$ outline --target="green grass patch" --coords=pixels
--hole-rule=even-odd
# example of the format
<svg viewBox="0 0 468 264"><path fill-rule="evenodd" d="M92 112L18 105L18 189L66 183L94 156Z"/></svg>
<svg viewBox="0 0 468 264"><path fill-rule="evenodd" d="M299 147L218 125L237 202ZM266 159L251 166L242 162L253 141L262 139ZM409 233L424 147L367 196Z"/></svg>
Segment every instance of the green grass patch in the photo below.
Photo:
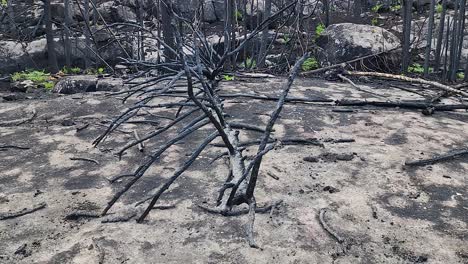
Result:
<svg viewBox="0 0 468 264"><path fill-rule="evenodd" d="M320 67L318 62L315 57L311 57L307 59L306 59L302 65L302 70L305 71L309 71L317 69Z"/></svg>
<svg viewBox="0 0 468 264"><path fill-rule="evenodd" d="M423 66L418 63L413 63L412 65L408 67L408 72L413 73L420 74L424 73L424 69Z"/></svg>
<svg viewBox="0 0 468 264"><path fill-rule="evenodd" d="M322 23L321 23L317 25L315 29L315 37L317 38L323 34L323 33L326 29L325 25Z"/></svg>
<svg viewBox="0 0 468 264"><path fill-rule="evenodd" d="M11 79L16 82L17 81L24 81L28 80L33 82L35 86L40 87L42 87L48 90L54 89L53 88L55 84L50 75L50 73L46 73L45 71L31 70L32 71L28 71L16 72L11 75Z"/></svg>

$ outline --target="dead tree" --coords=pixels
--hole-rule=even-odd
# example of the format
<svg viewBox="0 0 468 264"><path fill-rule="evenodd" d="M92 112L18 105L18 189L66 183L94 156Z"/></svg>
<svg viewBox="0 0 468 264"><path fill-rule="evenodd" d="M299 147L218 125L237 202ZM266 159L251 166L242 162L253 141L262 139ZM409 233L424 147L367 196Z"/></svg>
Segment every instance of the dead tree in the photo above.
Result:
<svg viewBox="0 0 468 264"><path fill-rule="evenodd" d="M71 36L71 31L70 29L72 24L72 20L70 6L70 0L64 0L64 30L65 34L64 41L65 61L67 61L65 63L67 67L71 67L71 57L72 47L70 38Z"/></svg>
<svg viewBox="0 0 468 264"><path fill-rule="evenodd" d="M427 77L429 73L429 66L430 56L432 45L432 39L434 24L435 8L435 4L436 4L435 0L431 0L431 3L429 15L429 20L427 38L426 48L425 52L424 69L424 77Z"/></svg>
<svg viewBox="0 0 468 264"><path fill-rule="evenodd" d="M50 0L43 0L44 6L44 18L46 35L47 47L48 60L49 66L49 70L53 73L55 73L59 71L59 70L55 48L54 38L54 34L52 26L51 9L50 4Z"/></svg>
<svg viewBox="0 0 468 264"><path fill-rule="evenodd" d="M410 38L412 19L412 5L413 1L411 0L404 0L402 1L403 5L402 11L403 13L403 34L402 57L402 72L406 74L408 70L408 66L410 65L411 58L410 54L411 46L411 42Z"/></svg>
<svg viewBox="0 0 468 264"><path fill-rule="evenodd" d="M146 204L146 208L138 217L137 222L141 223L154 208L159 199L170 187L192 164L197 158L215 139L220 138L225 149L223 154L229 159L229 173L224 183L220 186L216 203L213 207L199 206L208 212L228 216L249 213L249 221L247 227L247 235L250 246L257 247L253 237L253 227L256 212L263 212L279 203L278 201L262 208L257 208L255 191L263 156L273 149L276 143L272 138L271 132L280 115L292 84L300 69L302 63L308 55L307 53L297 60L284 86L265 128L261 129L231 121L221 98L218 85L225 66L225 62L238 55L244 46L273 22L278 19L283 12L295 7L297 0L284 7L261 23L241 42L230 50L225 50L220 54L207 42L200 27L200 20L191 21L183 18L173 10L169 8L170 16L185 27L177 27L172 24L172 32L174 32L176 48L172 49L169 45L165 44L166 49L165 54L171 52L174 59L163 63L155 63L127 60L128 63L143 65L152 69L163 70L164 74L134 85L129 91L125 91L125 100L131 97L140 98L135 104L117 117L103 134L93 142L97 145L122 124L129 121L143 110L172 107L175 118L164 127L129 143L118 152L119 157L127 150L179 126L183 126L178 133L151 153L135 172L119 177L128 179L123 188L115 194L101 214L106 215L113 206L124 194L144 177L149 168L160 160L161 156L172 146L202 128L209 128L208 134L193 151L185 162L159 187L151 191L149 196L143 198L137 205ZM244 154L245 147L240 144L239 137L241 132L238 127L262 132L256 154L249 160ZM180 101L156 104L152 101L162 96L173 96L177 99L176 95L185 94ZM248 210L237 209L237 205L248 204ZM181 28L188 28L189 32L183 35Z"/></svg>

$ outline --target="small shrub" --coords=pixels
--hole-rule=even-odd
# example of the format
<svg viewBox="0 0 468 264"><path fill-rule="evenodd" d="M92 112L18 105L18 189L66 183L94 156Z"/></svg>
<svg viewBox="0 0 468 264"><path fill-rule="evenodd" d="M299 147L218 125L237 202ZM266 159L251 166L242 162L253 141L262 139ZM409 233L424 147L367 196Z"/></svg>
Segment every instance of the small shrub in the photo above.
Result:
<svg viewBox="0 0 468 264"><path fill-rule="evenodd" d="M82 70L81 68L77 67L67 67L65 66L61 71L65 74L80 74Z"/></svg>
<svg viewBox="0 0 468 264"><path fill-rule="evenodd" d="M236 10L234 14L236 21L241 21L243 20L243 16L241 12L237 10Z"/></svg>
<svg viewBox="0 0 468 264"><path fill-rule="evenodd" d="M379 22L377 18L373 18L371 21L371 24L374 26L378 26Z"/></svg>
<svg viewBox="0 0 468 264"><path fill-rule="evenodd" d="M54 82L50 81L46 82L43 83L45 89L48 90L52 90L54 88L55 84Z"/></svg>
<svg viewBox="0 0 468 264"><path fill-rule="evenodd" d="M305 71L310 71L316 69L320 68L319 67L318 61L313 57L309 57L311 58L306 59L302 65L302 70Z"/></svg>
<svg viewBox="0 0 468 264"><path fill-rule="evenodd" d="M0 0L0 6L6 7L7 5L7 0Z"/></svg>
<svg viewBox="0 0 468 264"><path fill-rule="evenodd" d="M457 72L457 79L464 79L465 77L464 73L463 72L459 72L458 74Z"/></svg>
<svg viewBox="0 0 468 264"><path fill-rule="evenodd" d="M325 25L323 23L319 23L321 24L318 24L315 30L315 37L317 38L323 34L323 33L326 29Z"/></svg>
<svg viewBox="0 0 468 264"><path fill-rule="evenodd" d="M250 69L251 68L255 68L256 66L256 60L249 57L247 57L246 60L238 65L241 68L246 68Z"/></svg>
<svg viewBox="0 0 468 264"><path fill-rule="evenodd" d="M397 12L401 10L402 6L400 5L394 5L396 6L391 6L390 9L392 12Z"/></svg>
<svg viewBox="0 0 468 264"><path fill-rule="evenodd" d="M408 72L413 73L419 74L424 73L424 69L423 66L418 63L413 63L412 65L408 67Z"/></svg>
<svg viewBox="0 0 468 264"><path fill-rule="evenodd" d="M378 13L380 9L381 9L383 5L379 3L377 4L371 8L371 11L375 13Z"/></svg>
<svg viewBox="0 0 468 264"><path fill-rule="evenodd" d="M233 81L235 79L234 76L230 75L224 75L223 78L225 81Z"/></svg>
<svg viewBox="0 0 468 264"><path fill-rule="evenodd" d="M103 74L105 73L105 69L100 67L101 68L89 68L84 71L84 73L90 75Z"/></svg>
<svg viewBox="0 0 468 264"><path fill-rule="evenodd" d="M436 5L436 13L440 13L438 14L442 13L443 8L442 3L441 5L440 3Z"/></svg>
<svg viewBox="0 0 468 264"><path fill-rule="evenodd" d="M289 42L291 39L288 34L285 34L282 38L285 44L289 43Z"/></svg>

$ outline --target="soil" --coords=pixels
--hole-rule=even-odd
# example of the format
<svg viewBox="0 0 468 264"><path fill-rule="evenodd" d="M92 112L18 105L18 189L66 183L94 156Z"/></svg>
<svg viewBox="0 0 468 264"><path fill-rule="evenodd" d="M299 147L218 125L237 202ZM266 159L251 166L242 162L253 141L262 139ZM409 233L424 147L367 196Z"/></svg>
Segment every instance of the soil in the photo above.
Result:
<svg viewBox="0 0 468 264"><path fill-rule="evenodd" d="M323 141L324 146L281 145L265 157L256 193L258 203L283 200L282 204L269 214L257 214L255 226L256 239L261 249L249 248L245 234L246 216L226 217L208 214L198 208L198 204L213 205L218 190L227 175L227 167L223 159L210 163L223 149L211 146L188 171L162 197L158 205L171 205L153 210L144 223L129 222L101 223L102 218L64 218L75 210L98 214L129 178L123 178L112 184L107 179L134 171L148 154L175 133L175 129L169 133L146 144L144 153L133 147L119 160L114 154L127 142L134 139L134 129L142 136L171 121L158 116L170 116L169 108L138 117L159 121L141 125L125 124L101 145L93 148L92 141L101 134L112 119L133 102L123 105L117 97L98 92L72 95L43 95L0 102L0 123L7 124L0 127L0 145L12 145L29 148L0 150L0 214L19 211L43 203L48 204L45 208L23 216L0 221L0 263L425 263L468 263L468 156L427 166L410 168L404 166L405 161L427 158L468 146L468 113L463 111L439 112L427 117L418 111L390 108L358 107L353 112L331 111L346 108L322 104L287 104L273 133L276 138L316 138ZM142 199L184 162L191 150L213 128L207 127L169 150L139 183L124 196L111 211L113 217L124 216L135 210L134 204ZM358 90L347 84L308 79L297 79L290 96L319 97L337 99L383 99ZM257 125L264 125L275 102L237 98L225 102L231 119ZM278 94L283 79L269 78L261 81L240 80L223 84L226 93L243 93ZM421 95L370 83L364 88L385 96L389 100L422 100ZM319 211L326 207L325 221L345 242L341 244L324 229L319 219ZM241 131L241 141L259 138L259 133ZM29 117L34 109L36 114L32 120L17 125L7 122ZM334 143L328 138L356 140L348 143ZM246 154L255 154L255 147L248 147ZM443 99L444 104L457 101ZM305 157L318 157L311 162ZM2 90L2 97L9 94Z"/></svg>

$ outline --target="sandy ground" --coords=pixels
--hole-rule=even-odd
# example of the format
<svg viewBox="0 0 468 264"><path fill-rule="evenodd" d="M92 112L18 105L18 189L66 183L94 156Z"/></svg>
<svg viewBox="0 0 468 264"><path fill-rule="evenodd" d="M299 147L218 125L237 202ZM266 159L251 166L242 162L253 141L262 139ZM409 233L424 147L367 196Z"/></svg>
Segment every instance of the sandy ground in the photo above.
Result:
<svg viewBox="0 0 468 264"><path fill-rule="evenodd" d="M420 111L385 108L360 107L349 113L331 111L344 108L318 104L290 104L286 106L275 131L275 137L281 138L356 139L351 143L324 143L324 147L314 146L281 146L267 155L263 164L256 196L259 203L280 200L285 201L270 214L257 214L255 232L260 249L249 248L245 238L246 216L226 217L207 214L196 206L202 203L212 204L227 172L225 160L209 163L222 149L211 146L159 201L160 205L176 205L173 209L152 211L146 222L101 223L101 219L66 220L65 216L74 210L100 212L114 193L122 188L128 178L110 185L108 179L117 175L132 172L151 151L155 149L176 130L146 144L144 153L132 148L120 160L114 155L127 141L132 140L134 129L143 135L167 123L167 119L152 117L161 124L125 125L96 149L91 144L123 106L117 98L105 97L103 92L31 99L0 103L0 122L28 117L34 109L37 113L33 120L20 125L4 125L0 127L0 145L16 145L30 148L0 151L0 214L32 207L43 202L48 205L43 209L20 217L0 221L0 263L468 263L468 157L416 168L403 167L405 161L426 158L455 149L467 147L468 135L468 112L437 112L431 116L423 116ZM111 211L114 215L125 214L174 171L186 159L189 152L212 128L206 128L172 148L149 172ZM374 95L361 92L346 84L302 79L295 83L292 96L375 99ZM259 125L264 124L274 102L237 99L225 102L232 119ZM257 92L263 94L277 94L282 81L278 78L225 83L226 92ZM370 89L391 99L423 99L418 95L378 85ZM346 241L341 245L323 229L318 216L321 208L327 208L325 222ZM241 140L259 138L259 133L242 131ZM348 154L348 160L335 160L325 153ZM94 159L100 163L69 159L74 157ZM169 110L160 110L157 115L169 115ZM255 153L255 148L249 148L246 153ZM312 158L322 155L316 163ZM148 115L138 118L152 118Z"/></svg>

